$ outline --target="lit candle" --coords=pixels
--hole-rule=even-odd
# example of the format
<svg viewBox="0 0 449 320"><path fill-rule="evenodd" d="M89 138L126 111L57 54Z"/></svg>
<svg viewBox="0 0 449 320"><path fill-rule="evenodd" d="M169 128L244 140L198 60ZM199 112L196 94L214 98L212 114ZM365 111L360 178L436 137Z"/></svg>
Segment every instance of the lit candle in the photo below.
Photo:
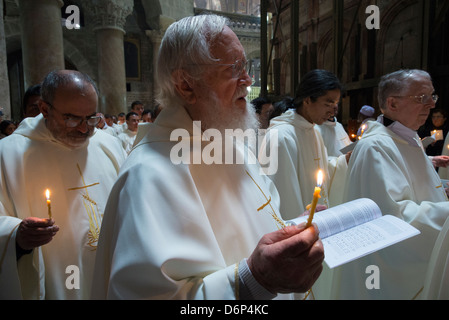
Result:
<svg viewBox="0 0 449 320"><path fill-rule="evenodd" d="M45 193L46 195L47 202L48 212L49 219L53 218L52 217L51 211L51 207L50 192L48 188Z"/></svg>
<svg viewBox="0 0 449 320"><path fill-rule="evenodd" d="M313 200L311 205L310 212L306 226L306 228L310 227L312 223L313 218L316 208L319 198L321 198L320 194L323 181L323 174L322 170L319 170L317 176L317 185L315 188L313 196Z"/></svg>
<svg viewBox="0 0 449 320"><path fill-rule="evenodd" d="M359 137L358 135L358 140L361 140L363 135L366 128L366 126L364 123L361 128L361 132Z"/></svg>
<svg viewBox="0 0 449 320"><path fill-rule="evenodd" d="M366 128L366 126L364 123L362 126L361 134L363 135L364 132Z"/></svg>

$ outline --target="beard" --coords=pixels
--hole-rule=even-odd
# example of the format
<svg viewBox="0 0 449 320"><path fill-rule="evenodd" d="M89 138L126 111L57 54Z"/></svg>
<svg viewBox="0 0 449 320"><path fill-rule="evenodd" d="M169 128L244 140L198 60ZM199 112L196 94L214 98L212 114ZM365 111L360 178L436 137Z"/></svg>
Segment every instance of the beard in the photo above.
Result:
<svg viewBox="0 0 449 320"><path fill-rule="evenodd" d="M226 128L231 130L240 129L244 130L251 129L255 131L260 128L260 123L254 107L247 101L244 109L238 108L239 107L227 108L223 107L220 101L212 91L208 106L202 110L201 119L201 126L203 131L210 129L215 129L220 131L224 136Z"/></svg>
<svg viewBox="0 0 449 320"><path fill-rule="evenodd" d="M48 130L52 133L53 137L60 142L71 149L75 149L84 146L85 144L93 134L95 128L89 128L87 132L85 133L80 132L74 128L72 129L68 128L54 119L48 118L46 122Z"/></svg>

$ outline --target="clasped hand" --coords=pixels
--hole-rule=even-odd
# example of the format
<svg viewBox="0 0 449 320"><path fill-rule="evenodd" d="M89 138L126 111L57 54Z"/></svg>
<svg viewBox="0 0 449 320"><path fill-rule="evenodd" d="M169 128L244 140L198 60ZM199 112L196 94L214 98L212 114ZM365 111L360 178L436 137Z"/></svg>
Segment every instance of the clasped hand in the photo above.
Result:
<svg viewBox="0 0 449 320"><path fill-rule="evenodd" d="M30 250L35 248L46 244L50 242L59 230L58 226L54 224L56 222L52 219L42 219L34 217L30 217L22 220L18 228L16 236L16 241L17 245L24 250Z"/></svg>
<svg viewBox="0 0 449 320"><path fill-rule="evenodd" d="M322 263L324 259L324 249L317 228L313 226L306 229L305 224L296 226L290 226L263 236L253 253L248 259L248 265L255 279L270 292L275 294L280 293L303 293L310 289L318 278L322 271Z"/></svg>

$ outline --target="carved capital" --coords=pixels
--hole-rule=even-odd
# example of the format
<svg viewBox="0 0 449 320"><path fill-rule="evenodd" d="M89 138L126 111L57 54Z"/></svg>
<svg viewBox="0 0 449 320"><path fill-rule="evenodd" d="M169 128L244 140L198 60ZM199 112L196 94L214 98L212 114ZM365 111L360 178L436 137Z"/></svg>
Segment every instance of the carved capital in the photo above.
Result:
<svg viewBox="0 0 449 320"><path fill-rule="evenodd" d="M118 29L125 33L124 28L126 21L127 16L132 13L133 9L133 0L82 0L82 5L85 11L85 13L93 24L94 30L111 28L114 29Z"/></svg>
<svg viewBox="0 0 449 320"><path fill-rule="evenodd" d="M145 33L146 35L150 40L153 44L158 43L160 44L162 40L163 37L163 33L159 30L145 30Z"/></svg>

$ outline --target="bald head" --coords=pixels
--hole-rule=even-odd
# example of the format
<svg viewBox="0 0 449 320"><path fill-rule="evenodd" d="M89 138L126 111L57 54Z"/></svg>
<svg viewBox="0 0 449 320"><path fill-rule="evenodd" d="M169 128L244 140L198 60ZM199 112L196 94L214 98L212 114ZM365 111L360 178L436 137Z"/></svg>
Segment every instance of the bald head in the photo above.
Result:
<svg viewBox="0 0 449 320"><path fill-rule="evenodd" d="M94 133L95 126L99 120L97 116L98 92L95 84L90 77L78 71L66 70L52 71L46 76L42 86L42 99L39 104L40 111L45 119L45 123L48 129L52 134L54 138L70 148L77 148L83 146Z"/></svg>
<svg viewBox="0 0 449 320"><path fill-rule="evenodd" d="M98 97L98 90L94 81L87 75L78 71L70 70L57 70L49 73L45 78L42 84L41 95L43 100L48 102L53 103L55 97L55 93L62 89L66 89L77 90L81 94L90 91L93 87Z"/></svg>

